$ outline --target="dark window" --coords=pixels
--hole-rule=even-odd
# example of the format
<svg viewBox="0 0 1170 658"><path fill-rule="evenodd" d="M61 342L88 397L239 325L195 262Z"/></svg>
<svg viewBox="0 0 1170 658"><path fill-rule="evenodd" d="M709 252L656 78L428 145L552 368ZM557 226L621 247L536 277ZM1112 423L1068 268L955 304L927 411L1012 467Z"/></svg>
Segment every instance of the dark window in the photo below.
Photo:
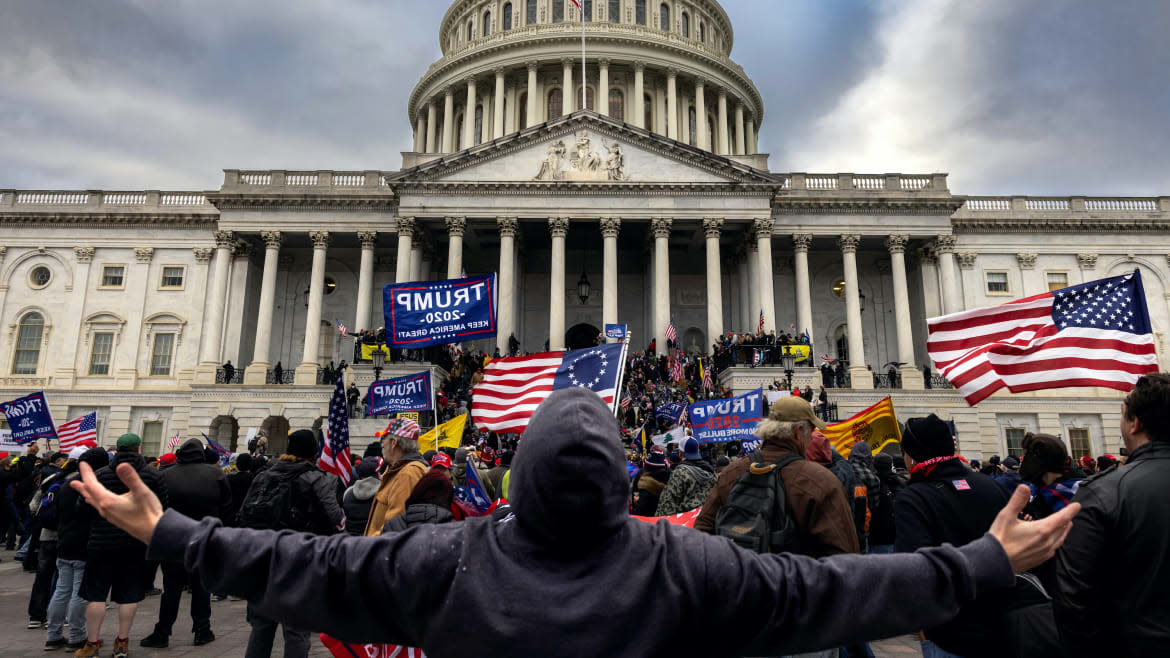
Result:
<svg viewBox="0 0 1170 658"><path fill-rule="evenodd" d="M44 321L41 315L35 312L27 314L20 322L17 334L17 339L13 362L12 375L33 375L37 373L44 326Z"/></svg>
<svg viewBox="0 0 1170 658"><path fill-rule="evenodd" d="M562 91L559 87L550 91L548 97L548 121L562 116L563 112L563 100Z"/></svg>
<svg viewBox="0 0 1170 658"><path fill-rule="evenodd" d="M527 5L525 19L525 23L530 25L537 23L537 0L528 0Z"/></svg>
<svg viewBox="0 0 1170 658"><path fill-rule="evenodd" d="M473 143L479 145L482 141L483 115L483 105L477 105L475 110L474 121L474 128Z"/></svg>
<svg viewBox="0 0 1170 658"><path fill-rule="evenodd" d="M670 10L668 5L662 4L660 8L660 29L667 31L671 30L670 21Z"/></svg>
<svg viewBox="0 0 1170 658"><path fill-rule="evenodd" d="M483 22L483 29L482 33L485 37L490 35L491 31L491 12L484 13Z"/></svg>
<svg viewBox="0 0 1170 658"><path fill-rule="evenodd" d="M120 266L107 266L103 268L102 287L122 287L124 279L124 267Z"/></svg>
<svg viewBox="0 0 1170 658"><path fill-rule="evenodd" d="M552 4L553 6L553 17L552 19L554 23L559 23L564 21L564 2L567 0L553 0Z"/></svg>
<svg viewBox="0 0 1170 658"><path fill-rule="evenodd" d="M681 16L681 23L682 35L685 39L690 37L689 22L689 18L688 14L684 12Z"/></svg>
<svg viewBox="0 0 1170 658"><path fill-rule="evenodd" d="M621 90L617 89L611 89L609 93L609 117L619 121L624 121L624 96Z"/></svg>
<svg viewBox="0 0 1170 658"><path fill-rule="evenodd" d="M30 279L34 286L40 288L48 285L52 277L51 271L47 267L39 266L31 270Z"/></svg>
<svg viewBox="0 0 1170 658"><path fill-rule="evenodd" d="M621 0L609 0L608 9L608 21L614 23L621 23Z"/></svg>
<svg viewBox="0 0 1170 658"><path fill-rule="evenodd" d="M517 128L518 130L522 130L527 127L527 110L528 104L527 97L527 93L523 93L519 95L518 106L519 118Z"/></svg>
<svg viewBox="0 0 1170 658"><path fill-rule="evenodd" d="M164 267L162 273L161 287L168 288L182 288L184 281L185 268L178 266Z"/></svg>
<svg viewBox="0 0 1170 658"><path fill-rule="evenodd" d="M689 110L689 144L695 147L697 138L697 116L695 108L691 107Z"/></svg>
<svg viewBox="0 0 1170 658"><path fill-rule="evenodd" d="M589 22L593 22L593 0L583 0L584 21Z"/></svg>
<svg viewBox="0 0 1170 658"><path fill-rule="evenodd" d="M512 4L509 3L504 5L503 12L503 30L511 30L513 26L513 11Z"/></svg>
<svg viewBox="0 0 1170 658"><path fill-rule="evenodd" d="M473 40L474 36L474 23L470 21L467 25L467 40L469 41Z"/></svg>
<svg viewBox="0 0 1170 658"><path fill-rule="evenodd" d="M705 35L705 25L701 22L699 25L699 29L698 33L700 42L706 42Z"/></svg>
<svg viewBox="0 0 1170 658"><path fill-rule="evenodd" d="M635 15L636 23L640 25L647 25L646 0L636 0L635 5Z"/></svg>
<svg viewBox="0 0 1170 658"><path fill-rule="evenodd" d="M644 98L644 128L648 130L653 130L653 110L654 104L652 99L648 94Z"/></svg>
<svg viewBox="0 0 1170 658"><path fill-rule="evenodd" d="M595 110L595 90L591 87L586 87L586 109L591 110ZM580 100L581 90L581 86L579 85L576 92L576 96L573 98L575 103Z"/></svg>

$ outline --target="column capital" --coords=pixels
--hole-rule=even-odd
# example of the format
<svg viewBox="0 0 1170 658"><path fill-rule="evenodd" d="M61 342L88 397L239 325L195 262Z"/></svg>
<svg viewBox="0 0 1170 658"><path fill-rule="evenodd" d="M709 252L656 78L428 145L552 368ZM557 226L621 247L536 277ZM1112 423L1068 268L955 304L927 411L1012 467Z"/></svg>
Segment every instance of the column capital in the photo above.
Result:
<svg viewBox="0 0 1170 658"><path fill-rule="evenodd" d="M601 58L597 60L599 67L604 68L608 68L610 64L610 60L607 58Z"/></svg>
<svg viewBox="0 0 1170 658"><path fill-rule="evenodd" d="M561 62L564 67L573 67L575 64L575 59L571 57L562 57Z"/></svg>
<svg viewBox="0 0 1170 658"><path fill-rule="evenodd" d="M502 66L498 66L493 69L493 72L496 77L503 77L506 73L506 68Z"/></svg>
<svg viewBox="0 0 1170 658"><path fill-rule="evenodd" d="M672 79L676 79L679 73L679 69L672 67L667 69L666 74L667 72L667 78L668 80Z"/></svg>
<svg viewBox="0 0 1170 658"><path fill-rule="evenodd" d="M923 247L918 250L918 256L921 263L931 265L936 265L938 261L938 256L934 249L930 247Z"/></svg>
<svg viewBox="0 0 1170 658"><path fill-rule="evenodd" d="M232 248L234 241L234 235L232 231L220 230L216 230L213 234L217 249L218 248Z"/></svg>
<svg viewBox="0 0 1170 658"><path fill-rule="evenodd" d="M890 234L885 241L885 246L890 253L904 253L909 237L907 234Z"/></svg>
<svg viewBox="0 0 1170 658"><path fill-rule="evenodd" d="M838 240L838 244L843 253L856 253L861 237L857 234L842 234Z"/></svg>
<svg viewBox="0 0 1170 658"><path fill-rule="evenodd" d="M1095 269L1098 256L1096 253L1078 253L1076 256L1080 269L1085 270L1090 270Z"/></svg>
<svg viewBox="0 0 1170 658"><path fill-rule="evenodd" d="M357 236L361 244L362 249L373 249L376 245L378 235L377 231L358 231Z"/></svg>
<svg viewBox="0 0 1170 658"><path fill-rule="evenodd" d="M706 85L708 81L703 77L699 76L694 79L694 85L697 91L704 90Z"/></svg>
<svg viewBox="0 0 1170 658"><path fill-rule="evenodd" d="M973 269L978 256L978 252L960 252L955 255L959 262L960 268L969 270Z"/></svg>
<svg viewBox="0 0 1170 658"><path fill-rule="evenodd" d="M569 227L570 221L568 217L553 217L548 219L550 233L553 238L562 238L566 237Z"/></svg>
<svg viewBox="0 0 1170 658"><path fill-rule="evenodd" d="M279 231L272 230L270 231L260 231L261 238L267 249L280 249L282 242L282 233Z"/></svg>
<svg viewBox="0 0 1170 658"><path fill-rule="evenodd" d="M792 236L795 252L808 252L811 246L813 235L810 233L799 233Z"/></svg>
<svg viewBox="0 0 1170 658"><path fill-rule="evenodd" d="M672 218L668 217L656 217L651 220L651 231L655 239L656 238L669 238L672 226Z"/></svg>
<svg viewBox="0 0 1170 658"><path fill-rule="evenodd" d="M718 239L720 235L725 222L723 218L713 217L703 218L702 223L704 232L706 238L713 238Z"/></svg>
<svg viewBox="0 0 1170 658"><path fill-rule="evenodd" d="M137 262L141 264L148 264L152 261L154 252L155 251L153 247L139 247L134 249L135 257Z"/></svg>
<svg viewBox="0 0 1170 658"><path fill-rule="evenodd" d="M397 232L400 236L409 234L409 235L413 236L415 229L415 217L396 217L396 228Z"/></svg>
<svg viewBox="0 0 1170 658"><path fill-rule="evenodd" d="M536 72L539 67L539 61L535 60L527 60L526 63L526 67L529 72Z"/></svg>
<svg viewBox="0 0 1170 658"><path fill-rule="evenodd" d="M645 61L639 60L635 60L633 63L633 67L635 72L644 72L646 65Z"/></svg>
<svg viewBox="0 0 1170 658"><path fill-rule="evenodd" d="M771 238L774 230L774 221L770 218L758 218L752 222L752 231L757 240Z"/></svg>
<svg viewBox="0 0 1170 658"><path fill-rule="evenodd" d="M309 233L310 239L315 250L320 249L326 249L331 241L330 233L326 231L313 231Z"/></svg>
<svg viewBox="0 0 1170 658"><path fill-rule="evenodd" d="M213 253L214 253L214 249L206 247L195 247L193 250L193 254L196 262L202 263L206 263L210 261Z"/></svg>
<svg viewBox="0 0 1170 658"><path fill-rule="evenodd" d="M518 219L515 217L497 217L497 224L501 237L516 237L518 230Z"/></svg>
<svg viewBox="0 0 1170 658"><path fill-rule="evenodd" d="M600 226L603 237L608 238L617 238L619 234L621 225L621 217L602 217L600 220Z"/></svg>
<svg viewBox="0 0 1170 658"><path fill-rule="evenodd" d="M7 247L5 246L0 246L0 263L1 261L2 263L6 256L7 251Z"/></svg>
<svg viewBox="0 0 1170 658"><path fill-rule="evenodd" d="M463 236L466 228L466 217L449 216L444 218L445 224L447 228L449 235L461 237Z"/></svg>
<svg viewBox="0 0 1170 658"><path fill-rule="evenodd" d="M253 247L251 243L243 240L239 240L234 244L232 253L234 257L242 257L247 258L251 256Z"/></svg>
<svg viewBox="0 0 1170 658"><path fill-rule="evenodd" d="M78 263L91 263L95 252L95 247L74 247L75 257Z"/></svg>
<svg viewBox="0 0 1170 658"><path fill-rule="evenodd" d="M935 251L939 254L947 254L954 253L957 242L957 238L952 234L947 235L938 235L935 242Z"/></svg>
<svg viewBox="0 0 1170 658"><path fill-rule="evenodd" d="M1025 252L1023 253L1017 253L1016 255L1020 268L1028 270L1034 269L1035 267L1038 254L1034 252Z"/></svg>
<svg viewBox="0 0 1170 658"><path fill-rule="evenodd" d="M475 87L477 83L476 77L472 75L468 75L462 80L467 86L469 88Z"/></svg>
<svg viewBox="0 0 1170 658"><path fill-rule="evenodd" d="M721 101L725 101L728 94L727 88L721 85L717 89L718 96Z"/></svg>

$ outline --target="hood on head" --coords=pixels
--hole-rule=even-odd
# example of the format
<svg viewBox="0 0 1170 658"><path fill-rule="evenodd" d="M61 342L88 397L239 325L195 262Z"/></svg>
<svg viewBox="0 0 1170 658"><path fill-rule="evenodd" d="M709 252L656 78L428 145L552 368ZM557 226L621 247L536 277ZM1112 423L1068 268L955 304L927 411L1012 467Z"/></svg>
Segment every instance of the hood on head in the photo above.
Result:
<svg viewBox="0 0 1170 658"><path fill-rule="evenodd" d="M812 439L805 455L806 459L827 466L832 462L832 448L829 439L822 433L818 430L813 432Z"/></svg>
<svg viewBox="0 0 1170 658"><path fill-rule="evenodd" d="M575 387L553 392L535 411L524 434L524 450L516 452L509 488L509 500L519 528L537 543L569 550L588 549L609 537L626 523L628 479L618 424L613 414L595 392Z"/></svg>
<svg viewBox="0 0 1170 658"><path fill-rule="evenodd" d="M193 438L184 442L176 452L176 461L181 464L194 463L206 463L205 460L204 446L201 440Z"/></svg>
<svg viewBox="0 0 1170 658"><path fill-rule="evenodd" d="M848 460L852 463L862 465L872 470L874 469L874 460L871 447L866 441L860 441L853 446Z"/></svg>

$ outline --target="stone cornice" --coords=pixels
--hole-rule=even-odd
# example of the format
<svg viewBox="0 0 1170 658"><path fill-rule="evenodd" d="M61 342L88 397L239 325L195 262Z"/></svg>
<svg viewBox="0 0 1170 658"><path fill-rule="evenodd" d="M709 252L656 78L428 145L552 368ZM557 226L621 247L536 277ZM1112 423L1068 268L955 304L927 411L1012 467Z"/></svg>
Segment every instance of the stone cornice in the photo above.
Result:
<svg viewBox="0 0 1170 658"><path fill-rule="evenodd" d="M13 226L29 224L67 224L139 226L186 228L192 226L215 224L219 218L218 212L191 213L123 213L74 211L24 212L0 212L0 226Z"/></svg>
<svg viewBox="0 0 1170 658"><path fill-rule="evenodd" d="M220 210L232 210L266 208L278 208L283 210L304 211L337 210L393 210L398 203L392 190L385 188L377 195L331 195L327 196L309 195L292 191L288 194L252 194L236 193L226 194L220 193L208 195L208 201Z"/></svg>
<svg viewBox="0 0 1170 658"><path fill-rule="evenodd" d="M950 216L965 202L960 199L934 198L919 199L915 198L808 198L777 195L772 203L774 211L778 214L878 215L886 214L897 215L913 215Z"/></svg>
<svg viewBox="0 0 1170 658"><path fill-rule="evenodd" d="M1059 217L1055 218L1013 217L952 217L952 225L955 231L961 233L1041 232L1106 233L1133 232L1148 232L1153 233L1170 232L1170 221L1163 219L1136 218L1132 219L1091 217L1081 218Z"/></svg>
<svg viewBox="0 0 1170 658"><path fill-rule="evenodd" d="M427 195L497 196L503 194L515 196L598 196L617 197L664 196L711 197L715 196L736 197L769 197L773 192L775 185L722 183L607 183L557 182L534 181L530 182L463 182L402 181L394 185L399 191Z"/></svg>

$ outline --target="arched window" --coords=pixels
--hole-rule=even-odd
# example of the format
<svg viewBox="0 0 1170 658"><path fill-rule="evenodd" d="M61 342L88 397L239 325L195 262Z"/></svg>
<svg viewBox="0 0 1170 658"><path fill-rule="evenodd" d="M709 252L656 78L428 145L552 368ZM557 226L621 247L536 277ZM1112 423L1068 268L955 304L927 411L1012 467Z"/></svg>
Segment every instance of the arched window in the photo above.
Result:
<svg viewBox="0 0 1170 658"><path fill-rule="evenodd" d="M681 29L683 38L690 38L689 21L689 16L685 11L681 15Z"/></svg>
<svg viewBox="0 0 1170 658"><path fill-rule="evenodd" d="M609 112L608 116L614 120L621 121L625 121L624 102L624 96L622 91L618 89L611 89L609 93Z"/></svg>
<svg viewBox="0 0 1170 658"><path fill-rule="evenodd" d="M511 3L504 4L503 13L503 31L511 30L513 26L513 9Z"/></svg>
<svg viewBox="0 0 1170 658"><path fill-rule="evenodd" d="M609 0L607 13L608 21L614 23L621 23L621 0Z"/></svg>
<svg viewBox="0 0 1170 658"><path fill-rule="evenodd" d="M467 25L467 40L470 41L474 39L474 21L469 21Z"/></svg>
<svg viewBox="0 0 1170 658"><path fill-rule="evenodd" d="M654 103L652 98L647 94L644 98L644 105L643 109L644 115L644 128L653 131L653 117Z"/></svg>
<svg viewBox="0 0 1170 658"><path fill-rule="evenodd" d="M660 22L659 26L661 30L670 31L671 27L670 22L670 10L668 4L662 4L660 7Z"/></svg>
<svg viewBox="0 0 1170 658"><path fill-rule="evenodd" d="M537 24L537 0L528 0L527 3L525 18L525 25Z"/></svg>
<svg viewBox="0 0 1170 658"><path fill-rule="evenodd" d="M525 93L521 93L518 99L518 121L517 130L522 130L527 127L527 118L528 96L526 92Z"/></svg>
<svg viewBox="0 0 1170 658"><path fill-rule="evenodd" d="M44 318L38 313L32 312L25 315L20 321L18 331L12 371L13 375L33 375L37 374L41 346L44 328Z"/></svg>
<svg viewBox="0 0 1170 658"><path fill-rule="evenodd" d="M582 0L584 16L584 21L589 22L593 22L593 0Z"/></svg>
<svg viewBox="0 0 1170 658"><path fill-rule="evenodd" d="M647 25L647 15L646 0L636 0L635 5L635 15L636 23L640 25Z"/></svg>
<svg viewBox="0 0 1170 658"><path fill-rule="evenodd" d="M547 120L551 120L562 116L563 112L563 97L561 88L553 88L548 95L548 111Z"/></svg>
<svg viewBox="0 0 1170 658"><path fill-rule="evenodd" d="M482 35L485 37L491 34L491 12L485 12L483 19L483 26Z"/></svg>
<svg viewBox="0 0 1170 658"><path fill-rule="evenodd" d="M704 43L706 42L705 35L705 24L700 21L698 33L699 37L699 41Z"/></svg>
<svg viewBox="0 0 1170 658"><path fill-rule="evenodd" d="M689 131L689 144L695 147L697 138L697 116L695 108L693 106L689 108L689 123L688 127Z"/></svg>
<svg viewBox="0 0 1170 658"><path fill-rule="evenodd" d="M553 0L552 5L552 14L554 23L559 23L564 21L564 4L566 0Z"/></svg>
<svg viewBox="0 0 1170 658"><path fill-rule="evenodd" d="M476 105L474 117L474 130L473 143L477 145L482 142L483 118L483 105Z"/></svg>
<svg viewBox="0 0 1170 658"><path fill-rule="evenodd" d="M595 110L595 91L593 87L586 87L586 109L593 111ZM581 92L581 85L578 85L575 93L574 102L578 102L580 100Z"/></svg>

